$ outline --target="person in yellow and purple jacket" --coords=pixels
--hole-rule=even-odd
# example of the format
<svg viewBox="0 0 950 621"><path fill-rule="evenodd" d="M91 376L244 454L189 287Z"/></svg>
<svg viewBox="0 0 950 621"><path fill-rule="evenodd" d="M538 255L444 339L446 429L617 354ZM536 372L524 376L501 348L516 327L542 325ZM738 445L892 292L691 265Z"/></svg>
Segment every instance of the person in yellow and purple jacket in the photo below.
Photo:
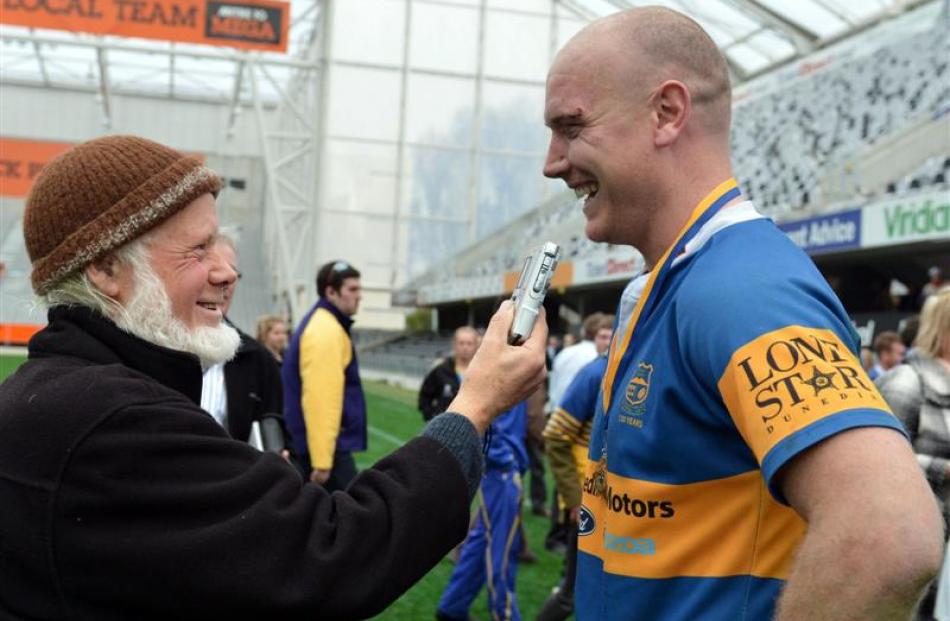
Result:
<svg viewBox="0 0 950 621"><path fill-rule="evenodd" d="M360 379L357 358L350 336L350 329L361 298L360 272L345 261L332 261L320 267L317 277L318 302L302 319L295 331L285 354L282 370L284 393L284 415L305 475L331 491L345 489L357 472L352 452L365 450L367 445L366 407Z"/></svg>

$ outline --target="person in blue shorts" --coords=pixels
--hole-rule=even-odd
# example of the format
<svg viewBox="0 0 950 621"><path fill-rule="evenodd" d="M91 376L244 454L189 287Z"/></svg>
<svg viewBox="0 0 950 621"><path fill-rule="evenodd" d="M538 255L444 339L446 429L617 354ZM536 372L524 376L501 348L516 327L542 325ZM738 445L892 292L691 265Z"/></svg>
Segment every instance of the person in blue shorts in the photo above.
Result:
<svg viewBox="0 0 950 621"><path fill-rule="evenodd" d="M726 61L708 34L689 17L662 7L642 7L614 14L584 27L555 57L546 84L545 122L553 131L543 173L564 180L582 200L588 238L598 242L632 245L644 256L645 268L624 290L592 427L581 503L575 604L577 620L658 619L668 621L906 619L940 565L943 539L942 519L901 426L859 364L857 336L842 305L810 259L740 193L730 165L731 92Z"/></svg>

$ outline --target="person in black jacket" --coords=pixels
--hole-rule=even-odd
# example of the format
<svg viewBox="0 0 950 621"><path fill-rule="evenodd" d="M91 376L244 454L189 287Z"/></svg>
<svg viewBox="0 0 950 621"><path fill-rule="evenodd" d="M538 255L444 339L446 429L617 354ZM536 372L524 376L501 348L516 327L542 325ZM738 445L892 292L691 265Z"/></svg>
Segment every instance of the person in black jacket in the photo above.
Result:
<svg viewBox="0 0 950 621"><path fill-rule="evenodd" d="M448 413L437 417L416 438L359 475L345 492L330 493L304 480L287 461L234 439L199 406L203 368L230 358L240 338L223 320L224 290L237 276L212 245L218 229L214 196L221 181L198 160L137 136L108 136L79 145L48 164L36 180L25 205L24 228L34 290L49 307L49 325L30 339L28 359L0 388L0 618L97 620L230 618L353 619L375 616L433 567L466 534L470 504L482 472L481 436L494 417L522 399L544 379L544 321L524 346L512 347L505 341L513 313L509 303L493 317L481 349Z"/></svg>
<svg viewBox="0 0 950 621"><path fill-rule="evenodd" d="M478 332L473 328L466 325L455 330L453 337L452 356L446 358L432 368L425 378L420 389L418 399L418 407L422 414L425 421L429 421L436 415L445 411L447 406L457 395L463 376L476 352L478 341Z"/></svg>
<svg viewBox="0 0 950 621"><path fill-rule="evenodd" d="M284 440L281 446L269 446L264 448L280 452L285 459L289 459L291 442L282 414L283 398L279 367L271 354L259 343L235 326L227 317L241 277L234 240L228 236L219 234L215 243L215 249L236 274L235 280L224 288L224 304L222 308L225 322L237 331L240 337L240 344L233 358L222 364L206 368L203 376L202 407L213 414L216 406L224 411L225 427L233 438L246 442L251 441L252 426L256 421L260 427L269 418L277 422Z"/></svg>

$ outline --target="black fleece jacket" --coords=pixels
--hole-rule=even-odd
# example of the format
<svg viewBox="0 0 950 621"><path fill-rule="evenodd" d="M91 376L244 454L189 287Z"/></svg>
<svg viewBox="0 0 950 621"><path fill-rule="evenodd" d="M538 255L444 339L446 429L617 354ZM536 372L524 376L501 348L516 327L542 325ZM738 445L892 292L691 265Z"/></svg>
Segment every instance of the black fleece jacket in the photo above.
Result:
<svg viewBox="0 0 950 621"><path fill-rule="evenodd" d="M152 345L117 329L112 323L85 309L57 307L50 311L50 325L31 339L29 360L0 387L0 618L85 619L355 619L376 615L434 566L467 532L470 494L480 477L480 445L473 427L459 415L440 416L423 434L361 474L346 492L329 495L321 486L303 483L294 468L275 454L262 453L232 438L199 406L202 373L196 357Z"/></svg>
<svg viewBox="0 0 950 621"><path fill-rule="evenodd" d="M421 386L418 397L418 407L422 414L425 421L428 421L445 410L459 392L460 382L455 369L454 357L447 357L428 372Z"/></svg>

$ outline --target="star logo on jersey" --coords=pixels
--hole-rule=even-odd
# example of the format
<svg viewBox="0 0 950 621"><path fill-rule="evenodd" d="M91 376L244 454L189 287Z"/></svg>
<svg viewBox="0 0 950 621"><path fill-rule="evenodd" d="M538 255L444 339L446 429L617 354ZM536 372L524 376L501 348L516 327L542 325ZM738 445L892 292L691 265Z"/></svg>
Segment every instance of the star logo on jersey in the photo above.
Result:
<svg viewBox="0 0 950 621"><path fill-rule="evenodd" d="M812 387L814 391L814 395L817 396L822 390L829 389L833 390L837 388L834 382L834 373L821 373L816 365L813 369L812 377L801 382Z"/></svg>
<svg viewBox="0 0 950 621"><path fill-rule="evenodd" d="M887 405L865 372L856 356L837 333L832 330L798 325L791 325L761 335L736 350L718 384L727 407L734 418L747 427L743 435L758 439L762 447L770 447L788 435L818 420L848 409L864 408L888 411Z"/></svg>

